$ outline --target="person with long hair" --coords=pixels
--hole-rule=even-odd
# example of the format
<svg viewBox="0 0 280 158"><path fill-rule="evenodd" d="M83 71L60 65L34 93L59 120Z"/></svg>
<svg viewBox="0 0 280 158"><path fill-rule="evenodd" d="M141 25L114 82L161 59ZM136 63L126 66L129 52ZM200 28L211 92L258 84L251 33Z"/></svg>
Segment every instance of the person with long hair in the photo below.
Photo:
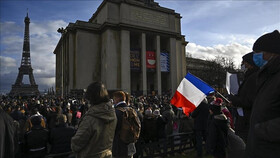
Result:
<svg viewBox="0 0 280 158"><path fill-rule="evenodd" d="M72 150L76 153L76 158L85 158L90 157L107 158L112 157L112 145L114 137L117 120L116 116L115 111L109 99L108 93L104 85L100 82L94 82L88 86L85 97L91 104L88 111L82 117L80 122L78 126L78 129L75 135L71 141L71 146Z"/></svg>

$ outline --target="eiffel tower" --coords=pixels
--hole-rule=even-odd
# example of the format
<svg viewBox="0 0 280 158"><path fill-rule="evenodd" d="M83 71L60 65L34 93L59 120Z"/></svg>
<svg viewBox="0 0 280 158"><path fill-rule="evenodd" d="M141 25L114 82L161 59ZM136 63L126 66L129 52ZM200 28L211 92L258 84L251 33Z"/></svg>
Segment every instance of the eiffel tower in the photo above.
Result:
<svg viewBox="0 0 280 158"><path fill-rule="evenodd" d="M38 85L36 85L35 80L33 74L33 70L31 66L30 48L29 33L29 29L30 19L28 16L28 12L27 15L24 20L25 24L24 41L23 46L23 50L21 64L19 68L19 71L15 84L12 85L12 90L11 90L9 95L14 96L32 96L39 95ZM28 75L29 77L30 84L25 84L21 81L23 81L23 77L24 75Z"/></svg>

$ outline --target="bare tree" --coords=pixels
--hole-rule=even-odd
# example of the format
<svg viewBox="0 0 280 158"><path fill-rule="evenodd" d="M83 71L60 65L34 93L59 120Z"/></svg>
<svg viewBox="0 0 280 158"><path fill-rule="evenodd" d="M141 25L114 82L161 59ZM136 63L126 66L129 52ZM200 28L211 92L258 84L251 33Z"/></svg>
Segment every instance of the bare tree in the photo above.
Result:
<svg viewBox="0 0 280 158"><path fill-rule="evenodd" d="M216 58L214 59L203 60L195 59L191 57L187 57L187 70L207 83L214 88L218 90L225 88L226 78L226 72L232 72L230 73L236 72L235 67L233 60L233 58L229 58L221 56L216 56ZM187 51L186 55L190 54Z"/></svg>
<svg viewBox="0 0 280 158"><path fill-rule="evenodd" d="M192 54L190 52L186 52L186 57L191 58L192 58Z"/></svg>

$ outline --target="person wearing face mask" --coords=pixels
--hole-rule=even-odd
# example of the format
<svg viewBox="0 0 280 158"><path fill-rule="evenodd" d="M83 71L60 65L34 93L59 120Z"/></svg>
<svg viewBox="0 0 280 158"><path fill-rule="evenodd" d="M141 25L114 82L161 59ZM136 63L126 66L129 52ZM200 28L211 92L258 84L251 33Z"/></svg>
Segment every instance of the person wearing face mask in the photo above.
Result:
<svg viewBox="0 0 280 158"><path fill-rule="evenodd" d="M241 58L243 59L242 64L242 68L245 74L244 75L244 79L238 90L238 93L235 95L230 95L229 98L232 104L235 108L237 116L235 116L235 130L236 134L242 138L245 143L246 143L249 130L250 119L252 106L255 99L256 93L256 79L257 71L260 69L254 64L253 57L253 52L251 52L246 54Z"/></svg>
<svg viewBox="0 0 280 158"><path fill-rule="evenodd" d="M261 68L257 75L256 79L256 83L257 92L255 100L253 105L250 122L250 126L247 144L246 148L246 152L250 158L272 158L279 157L280 153L280 111L280 34L278 30L276 30L262 36L257 39L253 46L254 53L253 58L255 64Z"/></svg>

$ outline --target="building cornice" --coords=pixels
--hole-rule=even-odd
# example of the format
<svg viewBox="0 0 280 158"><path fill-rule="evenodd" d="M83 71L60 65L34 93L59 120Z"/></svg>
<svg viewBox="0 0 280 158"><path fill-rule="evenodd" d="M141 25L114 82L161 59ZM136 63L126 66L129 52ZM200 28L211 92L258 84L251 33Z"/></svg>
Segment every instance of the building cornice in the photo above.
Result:
<svg viewBox="0 0 280 158"><path fill-rule="evenodd" d="M125 3L130 5L139 7L144 8L151 10L157 11L169 14L173 14L178 18L182 18L179 13L176 13L175 10L163 7L160 6L157 2L153 2L154 5L148 5L143 2L138 1L134 0L104 0L97 9L96 11L89 20L88 22L92 22L96 17L107 2L114 3L120 5L121 3Z"/></svg>
<svg viewBox="0 0 280 158"><path fill-rule="evenodd" d="M110 29L123 30L121 29L132 31L137 30L137 32L150 32L154 34L158 34L164 36L171 36L177 39L181 39L185 37L185 36L178 33L177 32L155 29L147 27L132 25L124 23L115 24L113 23L106 22L101 25L100 24L96 24L90 23L83 21L77 21L75 24L71 23L66 27L67 31L67 32L76 31L77 29L89 31L97 33L101 33L108 29L109 27ZM185 45L189 42L183 41Z"/></svg>

